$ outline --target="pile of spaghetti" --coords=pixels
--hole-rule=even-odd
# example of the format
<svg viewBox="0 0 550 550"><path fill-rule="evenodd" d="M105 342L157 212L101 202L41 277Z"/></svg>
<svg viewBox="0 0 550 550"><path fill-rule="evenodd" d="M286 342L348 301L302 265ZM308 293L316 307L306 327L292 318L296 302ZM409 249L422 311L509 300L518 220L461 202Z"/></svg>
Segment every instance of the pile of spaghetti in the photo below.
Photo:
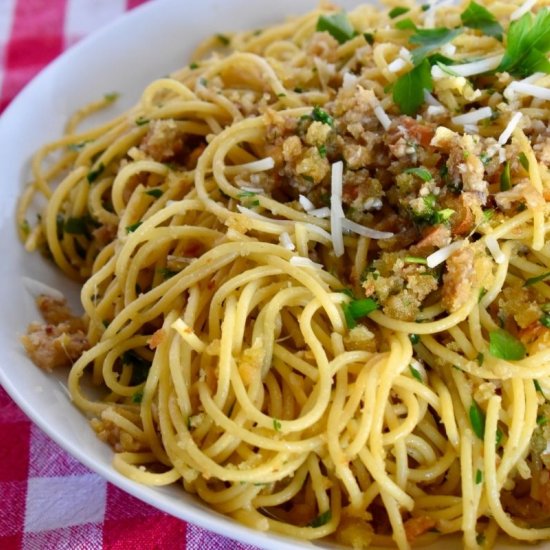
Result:
<svg viewBox="0 0 550 550"><path fill-rule="evenodd" d="M550 341L550 244L546 244L550 194L550 61L550 2L489 1L444 7L407 1L379 8L363 4L348 14L330 5L273 27L213 37L200 46L189 66L148 86L137 106L100 127L78 132L82 119L112 101L112 95L80 111L69 123L66 136L38 151L33 164L33 181L20 199L19 230L28 250L42 250L71 278L82 281L83 319L72 317L61 299L49 296L39 300L47 325L32 324L23 340L32 359L45 370L70 364L69 387L74 403L91 418L92 427L115 449L114 466L133 480L152 485L179 484L215 509L259 530L271 530L301 539L329 538L355 548L379 545L406 548L460 532L466 548L491 547L500 533L525 542L550 538Z"/></svg>

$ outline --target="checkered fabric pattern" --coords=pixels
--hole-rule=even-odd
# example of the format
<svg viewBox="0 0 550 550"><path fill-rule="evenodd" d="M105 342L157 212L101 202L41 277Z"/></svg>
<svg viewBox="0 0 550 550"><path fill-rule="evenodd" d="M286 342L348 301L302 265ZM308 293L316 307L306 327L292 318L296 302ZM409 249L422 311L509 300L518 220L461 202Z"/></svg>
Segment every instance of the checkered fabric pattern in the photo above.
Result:
<svg viewBox="0 0 550 550"><path fill-rule="evenodd" d="M0 386L0 550L96 549L123 550L129 549L254 550L251 546L242 545L167 515L126 494L89 470L66 453L33 424ZM35 74L74 42L140 4L146 0L0 0L0 112Z"/></svg>

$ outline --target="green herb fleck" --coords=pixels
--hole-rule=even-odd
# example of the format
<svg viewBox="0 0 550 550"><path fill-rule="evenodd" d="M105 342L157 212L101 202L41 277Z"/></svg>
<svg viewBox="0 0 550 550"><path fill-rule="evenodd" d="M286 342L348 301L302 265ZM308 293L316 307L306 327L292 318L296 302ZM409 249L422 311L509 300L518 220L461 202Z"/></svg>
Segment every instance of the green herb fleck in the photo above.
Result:
<svg viewBox="0 0 550 550"><path fill-rule="evenodd" d="M528 172L529 170L529 161L527 157L524 152L521 152L519 155L519 161L523 168Z"/></svg>
<svg viewBox="0 0 550 550"><path fill-rule="evenodd" d="M126 231L128 234L134 232L141 226L143 222L141 221L139 221L126 227Z"/></svg>
<svg viewBox="0 0 550 550"><path fill-rule="evenodd" d="M377 309L378 309L379 305L376 301L370 298L364 298L366 299L353 300L348 303L343 304L343 309L348 328L354 328L357 324L358 320L365 317Z"/></svg>
<svg viewBox="0 0 550 550"><path fill-rule="evenodd" d="M108 102L113 102L117 100L120 96L120 94L116 92L112 92L104 95L104 100Z"/></svg>
<svg viewBox="0 0 550 550"><path fill-rule="evenodd" d="M496 432L495 443L495 447L498 448L502 440L504 434L500 428L497 428Z"/></svg>
<svg viewBox="0 0 550 550"><path fill-rule="evenodd" d="M479 439L483 440L485 431L485 416L483 412L475 400L474 400L470 406L469 415L470 422L473 430L475 434Z"/></svg>
<svg viewBox="0 0 550 550"><path fill-rule="evenodd" d="M28 221L29 220L24 219L22 223L21 221L20 228L21 232L26 236L30 233L30 225Z"/></svg>
<svg viewBox="0 0 550 550"><path fill-rule="evenodd" d="M64 227L64 232L70 234L82 234L84 235L88 233L88 222L90 221L89 217L70 217L65 220Z"/></svg>
<svg viewBox="0 0 550 550"><path fill-rule="evenodd" d="M399 6L394 8L388 13L389 17L393 19L410 11L410 8L406 7Z"/></svg>
<svg viewBox="0 0 550 550"><path fill-rule="evenodd" d="M280 421L276 419L273 419L273 427L275 431L280 431L282 426Z"/></svg>
<svg viewBox="0 0 550 550"><path fill-rule="evenodd" d="M420 341L420 336L417 334L411 333L413 334L409 334L409 340L410 340L412 345L415 345L419 343Z"/></svg>
<svg viewBox="0 0 550 550"><path fill-rule="evenodd" d="M362 34L368 44L371 45L375 44L374 43L374 35L371 33L366 32Z"/></svg>
<svg viewBox="0 0 550 550"><path fill-rule="evenodd" d="M143 397L143 393L142 391L138 391L133 394L131 399L133 403L135 403L137 404L142 402Z"/></svg>
<svg viewBox="0 0 550 550"><path fill-rule="evenodd" d="M326 158L327 151L326 146L326 145L320 145L322 146L318 146L318 151L321 158Z"/></svg>
<svg viewBox="0 0 550 550"><path fill-rule="evenodd" d="M410 256L405 256L404 261L407 263L409 263L427 265L427 259L422 257Z"/></svg>
<svg viewBox="0 0 550 550"><path fill-rule="evenodd" d="M341 44L345 43L355 36L355 32L345 12L339 12L339 13L320 16L317 22L316 30L319 32L327 31Z"/></svg>
<svg viewBox="0 0 550 550"><path fill-rule="evenodd" d="M540 323L547 328L550 328L550 314L546 313L544 313L540 318Z"/></svg>
<svg viewBox="0 0 550 550"><path fill-rule="evenodd" d="M462 29L451 29L444 27L438 27L440 28L426 29L415 28L415 33L409 39L410 44L416 44L420 46L412 51L412 60L415 65L419 65L430 52L450 42L460 34L462 33Z"/></svg>
<svg viewBox="0 0 550 550"><path fill-rule="evenodd" d="M413 21L409 18L406 18L399 21L395 24L395 27L400 30L416 30L417 28Z"/></svg>
<svg viewBox="0 0 550 550"><path fill-rule="evenodd" d="M524 286L527 287L531 286L535 284L543 281L550 277L550 272L546 272L542 274L531 278L529 278L525 281Z"/></svg>
<svg viewBox="0 0 550 550"><path fill-rule="evenodd" d="M480 30L483 34L497 38L498 40L502 40L503 33L503 29L493 14L484 7L472 1L467 8L461 15L461 19L464 26L475 29Z"/></svg>
<svg viewBox="0 0 550 550"><path fill-rule="evenodd" d="M227 46L230 44L230 38L222 34L217 34L216 37L217 39L222 45Z"/></svg>
<svg viewBox="0 0 550 550"><path fill-rule="evenodd" d="M520 341L504 329L500 329L490 332L489 337L490 338L489 349L490 354L498 358L508 360L520 360L524 358L526 354L526 349L522 342Z"/></svg>
<svg viewBox="0 0 550 550"><path fill-rule="evenodd" d="M506 191L510 189L511 187L510 161L507 161L501 174L500 181L500 190L502 191Z"/></svg>
<svg viewBox="0 0 550 550"><path fill-rule="evenodd" d="M542 415L538 415L536 420L537 424L537 425L542 426L546 425L548 423L548 419L546 416Z"/></svg>
<svg viewBox="0 0 550 550"><path fill-rule="evenodd" d="M165 268L161 268L160 267L159 272L163 277L166 280L171 278L179 273L179 271L169 270L171 269Z"/></svg>
<svg viewBox="0 0 550 550"><path fill-rule="evenodd" d="M484 362L484 354L481 352L479 352L476 358L476 360L480 366L482 366Z"/></svg>
<svg viewBox="0 0 550 550"><path fill-rule="evenodd" d="M90 184L94 183L99 177L102 173L104 171L105 167L103 163L100 163L96 168L91 170L87 175L87 179Z"/></svg>
<svg viewBox="0 0 550 550"><path fill-rule="evenodd" d="M433 89L433 83L431 75L431 67L429 61L425 59L409 72L401 76L396 82L393 89L393 100L399 108L402 113L411 116L415 116L420 107L424 102L424 90L431 92Z"/></svg>
<svg viewBox="0 0 550 550"><path fill-rule="evenodd" d="M483 472L479 469L477 469L475 479L475 483L478 484L482 483L483 479Z"/></svg>
<svg viewBox="0 0 550 550"><path fill-rule="evenodd" d="M430 171L427 169L423 167L415 167L407 169L403 172L407 174L412 174L418 177L424 181L425 182L432 181L433 177Z"/></svg>
<svg viewBox="0 0 550 550"><path fill-rule="evenodd" d="M413 377L420 382L423 383L423 380L421 375L420 372L411 365L409 365L410 371Z"/></svg>
<svg viewBox="0 0 550 550"><path fill-rule="evenodd" d="M145 194L151 196L155 198L159 198L163 195L163 191L159 188L155 188L145 191Z"/></svg>
<svg viewBox="0 0 550 550"><path fill-rule="evenodd" d="M189 67L191 70L195 70L199 68L199 64L195 62L192 62L189 66Z"/></svg>
<svg viewBox="0 0 550 550"><path fill-rule="evenodd" d="M482 287L479 292L478 301L478 303L480 303L484 296L487 294L488 290Z"/></svg>
<svg viewBox="0 0 550 550"><path fill-rule="evenodd" d="M140 126L148 124L150 121L150 120L142 116L141 116L135 120L135 124L138 126Z"/></svg>
<svg viewBox="0 0 550 550"><path fill-rule="evenodd" d="M328 510L324 512L323 512L308 524L309 527L317 528L325 525L332 520L332 516L331 512L332 511Z"/></svg>
<svg viewBox="0 0 550 550"><path fill-rule="evenodd" d="M483 533L478 533L476 536L476 542L479 546L483 546L485 542L486 538L485 534Z"/></svg>
<svg viewBox="0 0 550 550"><path fill-rule="evenodd" d="M311 114L311 119L328 125L332 127L334 125L334 121L332 117L325 111L319 107L315 105Z"/></svg>

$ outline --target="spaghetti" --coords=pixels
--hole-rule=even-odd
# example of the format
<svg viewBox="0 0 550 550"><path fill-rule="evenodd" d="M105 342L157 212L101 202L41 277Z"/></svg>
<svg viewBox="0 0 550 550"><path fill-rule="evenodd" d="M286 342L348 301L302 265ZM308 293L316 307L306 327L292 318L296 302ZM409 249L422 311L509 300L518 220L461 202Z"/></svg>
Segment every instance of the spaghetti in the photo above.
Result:
<svg viewBox="0 0 550 550"><path fill-rule="evenodd" d="M48 327L32 326L23 341L33 360L46 369L70 362L69 387L74 403L89 416L96 433L115 448L114 467L135 481L151 485L179 484L217 510L253 527L304 539L329 538L353 547L425 545L459 532L466 548L491 547L500 532L520 541L550 539L550 493L550 302L550 248L546 241L550 175L548 35L550 12L542 3L489 1L439 9L435 1L421 7L409 2L382 9L364 4L347 14L328 6L267 29L213 37L200 45L190 66L148 85L136 107L95 129L78 132L79 122L114 99L110 96L74 115L63 138L40 149L33 162L33 180L22 196L17 217L26 249L45 251L66 275L81 282L85 322L71 318L61 301L41 299ZM34 207L40 209L39 221L32 228L27 218Z"/></svg>

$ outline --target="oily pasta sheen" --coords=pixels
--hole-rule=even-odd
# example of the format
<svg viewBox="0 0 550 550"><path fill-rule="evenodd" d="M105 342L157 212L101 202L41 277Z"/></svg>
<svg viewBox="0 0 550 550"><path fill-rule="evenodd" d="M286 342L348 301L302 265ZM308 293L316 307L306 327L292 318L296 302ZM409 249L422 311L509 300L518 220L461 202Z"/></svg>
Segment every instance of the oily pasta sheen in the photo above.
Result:
<svg viewBox="0 0 550 550"><path fill-rule="evenodd" d="M491 548L500 534L522 542L550 539L550 328L550 249L547 241L550 192L549 74L544 35L550 26L549 2L497 1L420 6L409 0L377 7L362 4L347 14L329 5L264 29L214 36L199 46L189 65L148 85L136 107L100 126L80 131L80 123L116 99L112 94L74 114L63 137L38 151L32 163L32 180L21 196L17 218L26 249L45 253L68 277L82 282L83 319L73 318L62 301L42 296L39 304L48 325L31 324L23 342L33 361L47 370L67 365L70 396L102 440L114 447L114 468L137 482L156 486L178 484L216 510L254 528L308 540L326 538L352 548L425 546L459 533L465 548ZM524 57L536 45L538 58Z"/></svg>

